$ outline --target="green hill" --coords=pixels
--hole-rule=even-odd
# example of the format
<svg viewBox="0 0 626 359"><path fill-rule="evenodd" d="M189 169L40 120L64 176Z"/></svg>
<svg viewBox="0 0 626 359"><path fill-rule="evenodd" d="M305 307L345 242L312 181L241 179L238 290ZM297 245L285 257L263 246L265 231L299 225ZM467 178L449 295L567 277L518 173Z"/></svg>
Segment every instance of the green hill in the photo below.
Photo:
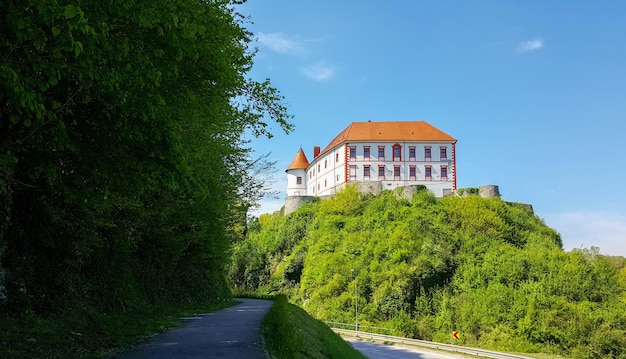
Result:
<svg viewBox="0 0 626 359"><path fill-rule="evenodd" d="M234 289L271 293L284 293L318 319L337 322L355 323L355 296L358 301L360 325L394 328L404 336L449 343L452 331L461 331L459 344L509 351L554 353L576 358L626 358L626 273L624 257L602 257L596 248L567 252L563 251L559 234L549 227L526 206L507 203L498 198L486 199L474 196L437 199L427 190L418 191L410 201L400 196L399 192L385 191L378 195L359 193L355 187L348 187L331 199L308 203L290 215L264 215L250 224L248 238L234 246L230 275Z"/></svg>

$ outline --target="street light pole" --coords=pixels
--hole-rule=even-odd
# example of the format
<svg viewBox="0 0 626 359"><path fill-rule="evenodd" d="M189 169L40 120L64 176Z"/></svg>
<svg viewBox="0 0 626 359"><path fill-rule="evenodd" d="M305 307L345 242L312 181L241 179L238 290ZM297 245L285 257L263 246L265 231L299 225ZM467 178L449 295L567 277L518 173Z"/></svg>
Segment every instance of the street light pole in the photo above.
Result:
<svg viewBox="0 0 626 359"><path fill-rule="evenodd" d="M351 269L352 272L354 276L355 282L355 331L358 331L358 281L354 269Z"/></svg>

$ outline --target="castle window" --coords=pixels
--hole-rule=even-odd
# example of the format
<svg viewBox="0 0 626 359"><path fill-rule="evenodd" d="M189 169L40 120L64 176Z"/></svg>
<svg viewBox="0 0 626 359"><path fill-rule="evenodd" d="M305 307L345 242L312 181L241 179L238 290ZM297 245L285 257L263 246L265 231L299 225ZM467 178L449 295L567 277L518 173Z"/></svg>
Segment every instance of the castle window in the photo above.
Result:
<svg viewBox="0 0 626 359"><path fill-rule="evenodd" d="M394 180L400 180L401 175L400 166L394 166Z"/></svg>
<svg viewBox="0 0 626 359"><path fill-rule="evenodd" d="M384 160L385 158L385 147L383 146L379 146L378 149L378 160Z"/></svg>
<svg viewBox="0 0 626 359"><path fill-rule="evenodd" d="M370 167L371 166L368 165L364 166L363 170L363 174L364 178L365 178L369 179L370 177Z"/></svg>
<svg viewBox="0 0 626 359"><path fill-rule="evenodd" d="M298 185L302 184L302 178L301 176L297 176L297 183Z"/></svg>
<svg viewBox="0 0 626 359"><path fill-rule="evenodd" d="M324 181L325 189L327 186L327 179L325 179Z"/></svg>
<svg viewBox="0 0 626 359"><path fill-rule="evenodd" d="M339 153L336 153L336 161L338 164L339 160Z"/></svg>
<svg viewBox="0 0 626 359"><path fill-rule="evenodd" d="M447 180L448 174L448 170L447 166L441 166L440 171L441 171L440 174L442 180Z"/></svg>
<svg viewBox="0 0 626 359"><path fill-rule="evenodd" d="M356 180L356 165L350 165L349 170L349 179L352 180Z"/></svg>
<svg viewBox="0 0 626 359"><path fill-rule="evenodd" d="M356 160L356 146L350 146L349 149L349 156L350 160Z"/></svg>
<svg viewBox="0 0 626 359"><path fill-rule="evenodd" d="M325 163L324 161L325 167L324 167L326 170L327 166L327 161L325 158Z"/></svg>
<svg viewBox="0 0 626 359"><path fill-rule="evenodd" d="M426 166L425 167L425 179L428 180L432 180L432 166L428 165Z"/></svg>
<svg viewBox="0 0 626 359"><path fill-rule="evenodd" d="M365 146L363 152L364 150L364 158L365 160L369 160L370 158L370 146Z"/></svg>
<svg viewBox="0 0 626 359"><path fill-rule="evenodd" d="M409 168L409 179L412 180L416 180L416 167L415 165L411 165Z"/></svg>
<svg viewBox="0 0 626 359"><path fill-rule="evenodd" d="M401 147L399 144L395 144L392 148L393 152L393 161L401 161Z"/></svg>
<svg viewBox="0 0 626 359"><path fill-rule="evenodd" d="M441 147L440 148L440 159L443 160L447 159L447 147L443 146Z"/></svg>
<svg viewBox="0 0 626 359"><path fill-rule="evenodd" d="M416 159L416 147L414 146L410 146L409 149L409 160L411 161L415 161Z"/></svg>
<svg viewBox="0 0 626 359"><path fill-rule="evenodd" d="M428 146L424 148L424 158L426 161L430 161L432 159L431 148L432 147Z"/></svg>
<svg viewBox="0 0 626 359"><path fill-rule="evenodd" d="M378 165L378 174L379 180L382 179L384 180L385 178L385 167L384 165L380 165L379 167Z"/></svg>
<svg viewBox="0 0 626 359"><path fill-rule="evenodd" d="M318 173L321 172L321 164L318 164Z"/></svg>

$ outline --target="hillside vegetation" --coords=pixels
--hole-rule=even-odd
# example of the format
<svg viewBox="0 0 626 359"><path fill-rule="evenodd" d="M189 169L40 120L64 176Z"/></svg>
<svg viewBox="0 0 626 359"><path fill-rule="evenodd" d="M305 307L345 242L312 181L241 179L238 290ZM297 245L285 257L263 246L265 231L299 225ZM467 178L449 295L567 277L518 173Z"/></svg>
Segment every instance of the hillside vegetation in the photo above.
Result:
<svg viewBox="0 0 626 359"><path fill-rule="evenodd" d="M626 358L626 271L623 258L601 256L597 249L563 252L559 233L548 227L526 206L507 203L498 198L486 199L474 196L437 199L427 190L417 192L410 201L391 191L383 191L380 195L360 194L354 187L348 187L331 199L306 204L290 215L263 215L251 224L248 239L235 245L230 273L232 285L241 290L254 290L261 293L284 293L318 319L337 322L355 323L355 296L358 303L360 325L394 328L403 336L450 343L452 331L461 331L460 344L509 351L554 353L576 358Z"/></svg>
<svg viewBox="0 0 626 359"><path fill-rule="evenodd" d="M289 303L284 295L280 295L264 319L262 325L262 329L267 349L272 358L279 359L313 358L346 359L364 359L365 357L322 322L311 317L307 312L295 305Z"/></svg>

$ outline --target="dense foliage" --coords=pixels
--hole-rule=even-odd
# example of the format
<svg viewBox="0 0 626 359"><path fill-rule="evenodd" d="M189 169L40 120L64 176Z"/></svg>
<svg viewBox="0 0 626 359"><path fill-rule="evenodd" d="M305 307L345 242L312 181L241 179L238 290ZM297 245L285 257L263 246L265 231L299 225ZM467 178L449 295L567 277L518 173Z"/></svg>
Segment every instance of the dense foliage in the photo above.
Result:
<svg viewBox="0 0 626 359"><path fill-rule="evenodd" d="M196 300L222 300L230 295L223 275L235 221L242 218L262 185L250 180L247 168L254 162L243 138L245 133L270 136L266 115L286 130L291 129L281 95L268 83L246 79L254 53L248 49L252 34L243 27L243 17L234 10L236 1L209 0L205 1L181 0L148 2L100 0L18 0L0 2L0 236L0 248L5 290L0 296L4 313L56 313L87 306L106 312L121 312L140 307Z"/></svg>
<svg viewBox="0 0 626 359"><path fill-rule="evenodd" d="M437 199L425 190L417 192L410 201L395 192L385 191L378 195L361 194L349 186L334 198L307 204L288 216L277 214L263 215L251 225L248 240L238 244L231 265L231 284L240 289L285 293L319 319L354 324L357 299L360 324L393 328L405 336L450 343L452 331L461 331L460 343L508 351L556 353L576 358L626 358L626 271L624 258L600 256L596 248L566 252L562 250L560 236L533 213L529 206L507 203L498 198L486 199L474 196Z"/></svg>

